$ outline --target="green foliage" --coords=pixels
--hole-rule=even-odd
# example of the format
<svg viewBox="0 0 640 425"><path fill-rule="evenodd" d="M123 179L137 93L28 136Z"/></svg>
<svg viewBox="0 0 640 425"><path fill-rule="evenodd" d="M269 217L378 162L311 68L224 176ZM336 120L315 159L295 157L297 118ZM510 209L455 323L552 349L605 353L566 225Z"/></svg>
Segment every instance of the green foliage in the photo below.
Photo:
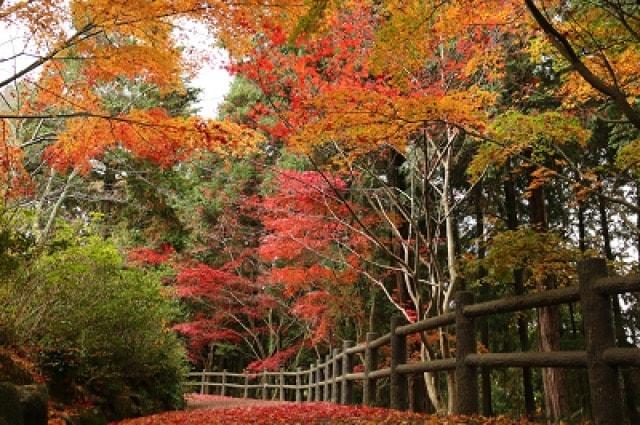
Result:
<svg viewBox="0 0 640 425"><path fill-rule="evenodd" d="M485 258L476 261L475 265L483 267L487 274L482 280L499 285L513 280L513 270L523 270L528 278L528 283L543 283L549 278L553 278L559 284L569 284L575 276L573 262L580 256L579 252L554 232L540 232L530 228L522 227L516 230L501 231L492 238Z"/></svg>
<svg viewBox="0 0 640 425"><path fill-rule="evenodd" d="M232 83L229 92L225 97L224 101L219 107L218 115L220 119L230 119L235 122L246 123L250 122L249 115L253 108L263 97L262 91L253 82L241 77L236 77Z"/></svg>
<svg viewBox="0 0 640 425"><path fill-rule="evenodd" d="M184 353L181 343L168 326L179 311L161 284L161 276L154 272L125 268L122 256L112 244L93 237L77 240L75 245L43 256L24 272L22 277L4 285L2 319L6 323L12 323L16 343L35 346L40 353L41 362L54 384L70 387L74 384L82 385L108 400L123 392L132 391L150 401L149 410L177 407L181 400L181 381L184 371Z"/></svg>
<svg viewBox="0 0 640 425"><path fill-rule="evenodd" d="M483 143L468 168L468 173L475 179L479 178L488 166L500 167L509 159L530 149L532 161L540 162L555 154L559 146L573 143L584 147L591 133L583 127L578 119L559 112L546 112L534 115L526 114L516 111L509 111L497 117L492 123L491 132L493 140Z"/></svg>
<svg viewBox="0 0 640 425"><path fill-rule="evenodd" d="M6 277L17 270L20 264L30 256L31 250L34 244L34 237L26 232L16 231L16 217L12 216L7 212L2 210L0 205L0 283L4 277Z"/></svg>
<svg viewBox="0 0 640 425"><path fill-rule="evenodd" d="M621 168L625 169L629 169L637 175L640 171L640 139L633 141L620 149L617 156L616 161L617 165Z"/></svg>

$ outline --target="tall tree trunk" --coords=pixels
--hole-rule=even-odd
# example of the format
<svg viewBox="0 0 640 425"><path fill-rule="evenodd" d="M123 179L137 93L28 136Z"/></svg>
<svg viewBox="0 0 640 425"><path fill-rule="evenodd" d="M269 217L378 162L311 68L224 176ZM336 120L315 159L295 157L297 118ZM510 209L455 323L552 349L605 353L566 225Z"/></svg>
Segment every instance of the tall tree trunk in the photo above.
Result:
<svg viewBox="0 0 640 425"><path fill-rule="evenodd" d="M63 203L65 201L74 178L78 174L77 169L74 169L68 176L64 187L61 193L53 207L51 211L47 222L37 242L39 245L43 245L47 240L55 222L55 220L58 214L59 210Z"/></svg>
<svg viewBox="0 0 640 425"><path fill-rule="evenodd" d="M621 375L623 383L625 398L625 412L627 417L631 423L640 423L640 415L635 404L635 388L632 378L627 370L622 369ZM614 261L614 256L611 246L611 242L609 230L609 224L606 201L603 197L598 197L598 204L600 224L603 241L603 251L605 256L608 261ZM612 298L612 308L614 315L614 322L616 339L618 344L622 346L631 346L628 341L625 329L619 297L616 296Z"/></svg>
<svg viewBox="0 0 640 425"><path fill-rule="evenodd" d="M548 420L557 423L568 415L568 403L566 391L565 374L564 370L556 368L543 368L542 373L545 401L545 406ZM558 306L538 308L539 343L541 352L560 351L560 332L561 314ZM531 195L529 199L529 209L531 225L539 232L547 232L547 224L545 198L545 192L543 187L537 187L531 190ZM556 282L551 278L543 282L536 282L537 291L545 291L556 287Z"/></svg>
<svg viewBox="0 0 640 425"><path fill-rule="evenodd" d="M447 133L449 145L443 164L444 181L442 191L442 209L445 216L445 222L447 251L448 287L445 292L444 305L445 309L448 308L449 303L459 284L459 278L456 266L456 232L455 228L457 225L452 209L451 190L452 146L452 139L456 137L449 128ZM454 371L447 371L448 406L448 411L452 413L456 402L457 396Z"/></svg>
<svg viewBox="0 0 640 425"><path fill-rule="evenodd" d="M400 172L400 168L405 163L405 158L393 148L389 148L389 159L387 165L387 173L388 185L390 189L397 189L404 192L407 190L407 186ZM403 306L409 299L404 273L398 272L394 275L397 298L399 302ZM391 238L393 246L393 252L400 257L404 256L403 249L403 241L399 241L392 233ZM406 220L402 220L402 223L398 225L398 229L403 239L408 238L409 224Z"/></svg>
<svg viewBox="0 0 640 425"><path fill-rule="evenodd" d="M584 214L585 216L585 210L584 205L581 201L578 207L578 225L579 245L579 249L583 254L586 250L586 238L585 219Z"/></svg>
<svg viewBox="0 0 640 425"><path fill-rule="evenodd" d="M479 183L474 189L474 194L476 229L475 235L477 243L477 251L478 259L484 259L486 252L484 242L484 219L483 202L482 187ZM491 370L488 368L481 368L482 410L482 414L487 417L493 415L492 405ZM489 326L487 317L483 317L480 321L480 328L481 342L488 351L490 344L489 335ZM488 298L488 288L486 284L481 284L481 294L484 301ZM478 278L481 279L486 275L485 269L481 267L478 273Z"/></svg>
<svg viewBox="0 0 640 425"><path fill-rule="evenodd" d="M511 230L515 230L519 227L517 194L512 174L504 183L505 203L507 222L507 227ZM533 418L536 409L533 386L532 368L526 367L522 368L523 382L523 392L525 408L525 413L528 418ZM525 352L529 350L528 319L523 313L517 316L517 324L520 347L521 351ZM516 295L524 295L524 283L522 270L514 270L514 288Z"/></svg>
<svg viewBox="0 0 640 425"><path fill-rule="evenodd" d="M36 240L39 240L41 237L41 228L42 216L44 208L47 198L50 194L53 181L56 173L54 169L50 169L50 174L42 194L36 205L32 226L32 230Z"/></svg>

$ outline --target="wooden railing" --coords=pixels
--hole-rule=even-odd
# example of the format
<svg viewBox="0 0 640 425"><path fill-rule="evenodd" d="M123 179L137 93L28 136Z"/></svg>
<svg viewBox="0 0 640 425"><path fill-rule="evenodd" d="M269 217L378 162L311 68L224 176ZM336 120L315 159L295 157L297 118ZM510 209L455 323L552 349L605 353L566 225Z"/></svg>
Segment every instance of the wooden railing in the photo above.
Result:
<svg viewBox="0 0 640 425"><path fill-rule="evenodd" d="M530 367L557 368L586 368L588 373L593 420L596 425L625 424L623 398L617 368L623 366L640 367L640 348L616 348L613 324L611 296L626 292L640 292L640 277L607 277L606 262L600 259L589 259L578 263L578 286L559 288L539 293L474 304L472 292L461 291L456 294L455 311L411 324L405 324L398 315L391 319L390 333L380 336L374 333L367 333L365 342L354 346L353 341L344 341L342 349L335 349L325 357L325 361L315 363L305 370L270 372L252 375L223 372L193 372L187 385L198 388L204 394L210 386L220 388L220 395L227 395L229 389L240 389L244 397L271 398L270 391L275 390L280 400L311 401L327 401L354 404L354 382L362 381L362 403L369 406L376 405L376 387L378 378L389 377L389 407L400 410L415 409L425 396L424 391L413 392L409 401L408 380L425 372L454 371L457 395L454 409L457 414L478 414L478 368ZM581 302L585 333L586 349L578 351L489 353L477 353L475 321L481 317L569 303ZM456 357L424 362L407 362L406 336L456 325ZM378 368L378 348L390 344L391 360L389 367ZM354 373L356 357L362 359L362 372ZM250 383L257 379L261 380L256 384ZM229 378L242 381L230 382Z"/></svg>

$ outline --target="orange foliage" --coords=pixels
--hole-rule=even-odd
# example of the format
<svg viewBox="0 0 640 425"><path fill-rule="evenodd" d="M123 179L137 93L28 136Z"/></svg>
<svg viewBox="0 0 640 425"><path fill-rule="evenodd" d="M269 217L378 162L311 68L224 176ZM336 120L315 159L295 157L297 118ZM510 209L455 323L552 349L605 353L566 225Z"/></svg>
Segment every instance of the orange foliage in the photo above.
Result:
<svg viewBox="0 0 640 425"><path fill-rule="evenodd" d="M80 120L73 120L68 123L65 130L59 137L57 143L47 149L46 156L52 166L61 170L66 170L75 167L86 173L91 169L90 160L98 157L105 151L111 148L120 147L127 150L137 157L151 161L163 167L167 167L187 158L197 150L229 152L233 149L236 154L241 153L243 149L253 147L261 139L257 134L246 128L227 121L205 121L197 117L184 118L169 116L162 108L148 110L133 110L127 114L111 118L101 117L90 117Z"/></svg>
<svg viewBox="0 0 640 425"><path fill-rule="evenodd" d="M0 199L6 201L9 199L25 194L30 188L28 174L24 168L23 163L22 150L14 143L10 122L7 120L0 120Z"/></svg>

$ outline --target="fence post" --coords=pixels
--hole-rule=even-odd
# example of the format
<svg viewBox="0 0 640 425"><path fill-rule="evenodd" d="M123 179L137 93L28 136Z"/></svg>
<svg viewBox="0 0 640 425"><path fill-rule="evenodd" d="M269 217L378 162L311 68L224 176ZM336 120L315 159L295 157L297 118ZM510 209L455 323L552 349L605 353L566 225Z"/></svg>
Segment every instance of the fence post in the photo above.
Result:
<svg viewBox="0 0 640 425"><path fill-rule="evenodd" d="M268 399L268 387L267 389L268 380L267 371L263 369L262 376L262 397L263 401Z"/></svg>
<svg viewBox="0 0 640 425"><path fill-rule="evenodd" d="M475 367L467 365L465 361L467 355L476 353L476 345L475 324L473 319L465 316L463 310L465 306L473 303L474 298L473 293L466 291L461 291L456 294L456 365L455 374L457 398L455 402L454 410L455 414L472 415L478 413L478 389L477 372Z"/></svg>
<svg viewBox="0 0 640 425"><path fill-rule="evenodd" d="M315 401L317 402L321 401L323 397L322 398L323 387L321 384L321 380L323 372L321 366L320 367L321 362L317 360L316 364L316 368L315 372L316 376L315 385Z"/></svg>
<svg viewBox="0 0 640 425"><path fill-rule="evenodd" d="M332 403L339 403L339 393L338 378L340 375L340 364L338 358L340 351L339 347L332 350L332 359L331 363L332 365L331 400Z"/></svg>
<svg viewBox="0 0 640 425"><path fill-rule="evenodd" d="M603 361L603 353L607 349L615 346L615 340L610 296L602 295L593 290L597 279L607 276L607 265L604 259L591 258L578 262L577 267L582 310L586 340L587 364L592 414L595 425L616 424L624 424L624 409L622 401L622 395L617 368L609 365Z"/></svg>
<svg viewBox="0 0 640 425"><path fill-rule="evenodd" d="M377 380L369 378L369 373L377 369L377 349L374 349L370 346L371 342L377 338L377 333L373 332L369 332L366 334L364 368L364 374L365 376L363 384L363 404L366 406L376 406L376 393L377 389L376 386Z"/></svg>
<svg viewBox="0 0 640 425"><path fill-rule="evenodd" d="M280 367L278 379L279 381L279 395L280 401L284 401L286 400L285 387L284 389L285 381L284 369Z"/></svg>
<svg viewBox="0 0 640 425"><path fill-rule="evenodd" d="M390 337L391 349L390 380L390 408L398 410L406 410L408 398L407 393L407 377L397 372L397 367L402 364L405 364L407 360L406 336L397 334L396 329L404 323L404 317L395 314L391 319L391 339Z"/></svg>
<svg viewBox="0 0 640 425"><path fill-rule="evenodd" d="M295 401L299 403L302 401L302 372L303 374L301 367L297 367L296 370L295 383L296 387L295 392Z"/></svg>
<svg viewBox="0 0 640 425"><path fill-rule="evenodd" d="M323 401L330 401L330 395L331 373L331 357L328 353L325 357L324 383Z"/></svg>
<svg viewBox="0 0 640 425"><path fill-rule="evenodd" d="M421 374L413 374L408 376L409 390L409 409L413 412L426 412L426 390L424 376Z"/></svg>
<svg viewBox="0 0 640 425"><path fill-rule="evenodd" d="M248 374L245 373L244 376L244 387L243 398L248 398L249 386L248 388L249 383L249 379Z"/></svg>
<svg viewBox="0 0 640 425"><path fill-rule="evenodd" d="M221 392L221 396L226 396L226 373L227 373L226 369L223 369L221 377L221 389L220 394Z"/></svg>
<svg viewBox="0 0 640 425"><path fill-rule="evenodd" d="M206 369L204 369L202 370L201 379L201 383L200 394L205 394L205 390L206 374Z"/></svg>
<svg viewBox="0 0 640 425"><path fill-rule="evenodd" d="M347 380L347 375L353 373L353 354L348 354L347 352L349 348L353 347L354 342L346 339L343 343L343 352L341 374L342 378L341 387L341 404L346 405L353 404L353 381Z"/></svg>
<svg viewBox="0 0 640 425"><path fill-rule="evenodd" d="M307 402L310 402L314 400L314 393L313 393L315 385L314 381L315 375L314 370L314 366L315 365L311 364L308 371L307 378L307 391L306 398Z"/></svg>

